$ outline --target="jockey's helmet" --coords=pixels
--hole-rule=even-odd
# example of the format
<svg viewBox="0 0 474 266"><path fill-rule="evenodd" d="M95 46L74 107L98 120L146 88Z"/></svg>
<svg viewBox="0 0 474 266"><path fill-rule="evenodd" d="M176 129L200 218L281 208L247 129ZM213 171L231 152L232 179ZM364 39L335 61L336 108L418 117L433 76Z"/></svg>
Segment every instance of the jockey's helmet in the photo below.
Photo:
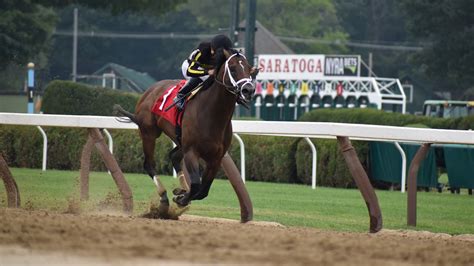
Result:
<svg viewBox="0 0 474 266"><path fill-rule="evenodd" d="M211 47L214 51L220 48L222 48L226 50L228 50L232 48L232 42L226 35L220 34L218 35L216 35L211 41Z"/></svg>

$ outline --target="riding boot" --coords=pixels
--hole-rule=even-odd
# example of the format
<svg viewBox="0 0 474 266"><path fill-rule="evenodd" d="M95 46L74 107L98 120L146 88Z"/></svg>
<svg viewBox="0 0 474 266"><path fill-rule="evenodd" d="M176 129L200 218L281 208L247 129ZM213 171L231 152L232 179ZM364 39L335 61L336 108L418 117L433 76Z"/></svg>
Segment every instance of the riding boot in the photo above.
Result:
<svg viewBox="0 0 474 266"><path fill-rule="evenodd" d="M195 87L199 85L202 81L200 78L191 78L180 90L177 95L174 101L178 103L176 105L179 111L181 111L184 107L185 99L187 94L192 91Z"/></svg>

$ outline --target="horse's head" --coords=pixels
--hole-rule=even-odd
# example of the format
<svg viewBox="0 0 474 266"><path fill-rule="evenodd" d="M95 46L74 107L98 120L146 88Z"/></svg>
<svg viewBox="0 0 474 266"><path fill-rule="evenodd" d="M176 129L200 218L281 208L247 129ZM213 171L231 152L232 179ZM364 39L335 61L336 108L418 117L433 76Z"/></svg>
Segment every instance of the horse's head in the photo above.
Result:
<svg viewBox="0 0 474 266"><path fill-rule="evenodd" d="M251 99L255 92L255 85L253 81L258 73L257 69L251 67L244 55L237 52L232 53L224 49L223 54L225 57L225 61L221 67L220 67L216 77L216 81L220 83L226 87L228 91L236 95L240 102L248 103Z"/></svg>

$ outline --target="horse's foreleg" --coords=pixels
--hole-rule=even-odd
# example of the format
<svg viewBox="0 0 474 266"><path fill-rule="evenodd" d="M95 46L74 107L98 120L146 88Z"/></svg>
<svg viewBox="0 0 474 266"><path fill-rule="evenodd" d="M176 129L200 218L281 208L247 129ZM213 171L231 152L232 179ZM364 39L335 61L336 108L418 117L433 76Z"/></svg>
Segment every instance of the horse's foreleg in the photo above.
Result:
<svg viewBox="0 0 474 266"><path fill-rule="evenodd" d="M190 189L188 192L176 196L172 199L179 205L184 206L188 205L192 198L199 192L201 184L200 177L199 164L198 157L193 150L184 153L184 165L186 170L190 177L191 184Z"/></svg>
<svg viewBox="0 0 474 266"><path fill-rule="evenodd" d="M183 153L182 152L180 146L176 146L176 147L172 149L169 153L169 157L172 163L173 167L177 173L181 188L177 188L173 190L173 194L176 195L182 194L190 190L189 186L189 182L187 181L185 176L182 170Z"/></svg>
<svg viewBox="0 0 474 266"><path fill-rule="evenodd" d="M202 183L199 192L191 199L194 200L201 200L207 197L213 181L219 169L219 163L215 164L211 164L207 163L206 168L202 178Z"/></svg>

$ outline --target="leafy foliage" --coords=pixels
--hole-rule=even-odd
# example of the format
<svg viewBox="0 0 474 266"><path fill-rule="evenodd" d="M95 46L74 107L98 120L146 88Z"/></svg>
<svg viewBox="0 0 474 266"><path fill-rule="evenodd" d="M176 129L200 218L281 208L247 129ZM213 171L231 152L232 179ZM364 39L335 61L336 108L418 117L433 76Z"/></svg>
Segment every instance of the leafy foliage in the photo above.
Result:
<svg viewBox="0 0 474 266"><path fill-rule="evenodd" d="M78 60L78 73L90 75L106 64L111 62L123 65L141 72L145 72L157 79L181 78L182 74L180 68L183 61L188 56L190 51L198 44L199 39L174 39L170 38L158 39L137 39L84 37L79 39ZM128 12L114 16L99 10L80 8L79 27L81 31L90 32L113 31L127 33L135 33L186 32L190 33L202 31L204 29L195 23L195 18L186 10L180 10L162 15L158 17L146 16ZM71 36L55 36L54 48L50 58L51 64L50 70L53 78L69 79L71 71ZM60 19L58 28L68 31L72 24L72 6L59 11Z"/></svg>
<svg viewBox="0 0 474 266"><path fill-rule="evenodd" d="M53 28L56 22L56 16L52 9L44 7L40 5L34 4L27 0L18 0L16 1L4 1L0 2L0 48L0 70L4 70L10 63L21 64L26 65L26 62L47 49Z"/></svg>
<svg viewBox="0 0 474 266"><path fill-rule="evenodd" d="M400 2L407 13L408 29L414 34L426 39L432 43L427 47L416 57L416 61L422 65L426 74L437 83L437 89L449 90L454 93L455 98L461 97L463 91L471 86L474 81L474 67L472 63L474 60L474 7L471 1L466 0L452 1L446 0L424 1L416 1L404 0Z"/></svg>
<svg viewBox="0 0 474 266"><path fill-rule="evenodd" d="M21 85L25 66L27 62L31 61L35 62L39 82L47 82L52 79L61 78L70 79L71 57L71 39L67 38L64 42L52 39L53 31L63 20L58 17L62 9L69 10L68 17L68 31L72 25L72 11L73 5L98 9L94 14L94 18L99 21L104 20L104 16L109 17L124 13L140 12L140 14L130 15L135 17L137 21L133 21L129 24L140 23L139 17L147 14L151 17L155 17L175 8L186 0L169 0L157 1L151 0L129 1L120 0L116 1L68 0L6 0L0 2L0 60L0 71L5 72L0 75L8 80L0 80L0 90L13 91ZM84 61L84 65L89 64L84 58L96 58L99 51L87 46L79 48L79 56ZM50 51L60 59L60 63L54 61L54 55L52 64L55 67L49 68L52 62L48 62ZM136 51L150 52L150 48L135 47ZM116 51L110 58L121 57L124 52ZM142 30L139 24L135 24L134 32ZM155 65L159 58L149 57ZM102 63L99 67L113 60ZM82 54L84 47L87 53ZM134 40L128 42L137 44ZM126 53L134 56L133 52ZM148 45L155 49L154 45ZM94 71L98 69L96 65ZM9 75L12 71L14 75ZM104 40L95 40L99 42Z"/></svg>
<svg viewBox="0 0 474 266"><path fill-rule="evenodd" d="M316 139L311 139L317 150L317 180L316 182L318 186L350 188L355 187L355 184L336 140ZM312 172L312 155L310 147L303 139L298 144L296 154L296 159L297 183L311 184ZM356 141L352 141L352 144L357 152L362 165L367 167L368 151L368 146L366 142Z"/></svg>
<svg viewBox="0 0 474 266"><path fill-rule="evenodd" d="M341 26L338 19L337 12L331 0L288 1L284 0L259 0L257 3L257 15L256 19L260 22L274 34L283 36L310 37L315 37L326 40L346 40L347 36ZM201 1L190 1L186 8L187 8L196 16L198 23L207 28L212 30L229 27L230 21L229 22L231 8L230 1L220 0L205 0ZM330 46L318 44L309 44L291 43L286 43L297 53L342 53L347 51L344 46ZM240 1L240 7L241 21L245 20L245 14L246 10L245 1Z"/></svg>
<svg viewBox="0 0 474 266"><path fill-rule="evenodd" d="M36 128L23 126L0 126L0 141L1 151L10 166L14 167L37 168L41 168L42 158L42 136ZM82 149L87 140L87 130L66 128L46 127L45 130L48 137L48 163L47 167L50 169L69 170L76 170L80 168L80 161ZM129 130L109 130L114 140L114 156L124 172L133 172L142 173L143 155L140 139L137 132ZM168 157L168 151L172 148L171 141L165 138L161 138L157 140L157 146L162 148L156 150L155 157L159 173L168 174L172 173L171 163ZM105 166L98 152L93 150L91 161L91 171L102 171L106 170Z"/></svg>
<svg viewBox="0 0 474 266"><path fill-rule="evenodd" d="M185 2L185 0L162 0L158 1L152 0L146 0L134 1L124 0L106 1L84 0L32 0L31 2L51 7L60 8L72 5L80 5L96 9L102 9L111 10L114 14L133 11L134 12L149 12L155 15L170 10L174 8L179 4Z"/></svg>
<svg viewBox="0 0 474 266"><path fill-rule="evenodd" d="M136 103L140 95L136 94L119 92L103 88L92 87L78 83L57 80L50 83L47 87L44 95L43 104L43 109L44 113L55 114L88 115L99 115L108 116L112 115L113 105L118 104L130 111L133 111Z"/></svg>
<svg viewBox="0 0 474 266"><path fill-rule="evenodd" d="M245 144L246 164L246 175L248 180L274 182L293 183L298 181L294 179L296 175L295 159L294 161L298 139L292 138L260 136L241 136ZM236 165L240 165L240 149L238 143L233 141L230 154L236 163Z"/></svg>
<svg viewBox="0 0 474 266"><path fill-rule="evenodd" d="M311 184L311 177L312 155L309 145L302 138L295 138L242 135L246 150L246 180L285 183L296 183ZM342 110L323 111L321 110L304 117L304 121L325 122L345 122L369 124L378 124L419 127L429 125L436 128L467 129L474 129L474 117L470 116L459 120L416 117L407 115L405 119L400 121L398 114L381 112L376 110L351 110L350 114ZM0 146L4 155L11 166L34 168L40 168L42 139L40 134L34 127L15 126L0 126ZM68 170L73 169L79 169L81 152L87 138L86 129L46 128L48 139L48 168ZM335 140L313 139L318 154L317 167L317 185L347 188L356 186ZM128 130L110 130L114 140L114 154L123 172L135 172L142 173L143 158L140 138L136 131ZM155 155L158 173L171 174L172 170L168 154L172 147L171 141L165 137L157 139ZM369 146L367 142L359 141L351 141L364 168L368 169ZM230 153L236 164L240 166L240 149L238 144L235 140L231 147ZM91 166L93 170L105 170L103 163L99 155L95 152L92 157ZM222 172L217 176L224 177Z"/></svg>
<svg viewBox="0 0 474 266"><path fill-rule="evenodd" d="M371 109L320 109L305 114L299 119L302 121L325 122L356 123L361 124L387 125L396 126L403 126L411 124L424 124L431 128L450 129L455 129L459 120L453 119L436 118L421 116L417 116L409 114L394 113L390 113L379 110Z"/></svg>

